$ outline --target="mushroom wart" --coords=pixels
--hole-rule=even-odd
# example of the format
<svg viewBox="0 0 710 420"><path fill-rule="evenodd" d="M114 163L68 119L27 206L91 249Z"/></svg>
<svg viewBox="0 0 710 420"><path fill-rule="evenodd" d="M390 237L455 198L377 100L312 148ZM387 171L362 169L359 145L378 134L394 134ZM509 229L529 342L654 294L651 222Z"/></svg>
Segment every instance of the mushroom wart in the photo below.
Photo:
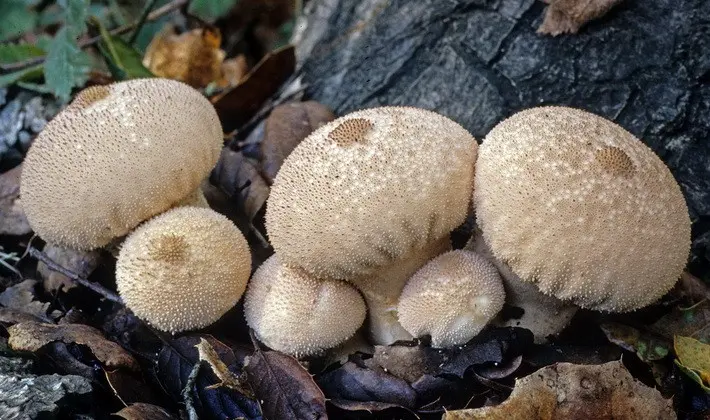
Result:
<svg viewBox="0 0 710 420"><path fill-rule="evenodd" d="M91 249L104 246L113 239L127 234L141 222L170 208L191 196L192 201L201 201L195 192L216 163L222 146L222 129L214 108L201 93L182 83L173 80L150 78L92 87L81 91L72 103L51 121L39 135L28 152L23 168L21 187L22 202L30 224L37 234L47 241L75 249Z"/></svg>
<svg viewBox="0 0 710 420"><path fill-rule="evenodd" d="M266 221L269 237L280 259L286 264L299 267L317 277L350 280L363 292L369 308L371 330L377 342L391 342L401 329L392 313L396 310L397 299L406 280L429 259L446 250L449 232L465 220L470 204L477 143L467 131L450 119L430 111L405 107L383 107L354 112L333 121L315 131L293 150L278 172L267 204Z"/></svg>
<svg viewBox="0 0 710 420"><path fill-rule="evenodd" d="M619 312L637 309L656 301L673 286L685 266L690 251L690 221L687 208L679 186L666 166L645 144L615 123L585 111L561 107L541 107L519 112L493 128L482 143L476 168L474 200L478 224L488 245L497 259L507 264L521 280L535 283L542 292L590 309Z"/></svg>

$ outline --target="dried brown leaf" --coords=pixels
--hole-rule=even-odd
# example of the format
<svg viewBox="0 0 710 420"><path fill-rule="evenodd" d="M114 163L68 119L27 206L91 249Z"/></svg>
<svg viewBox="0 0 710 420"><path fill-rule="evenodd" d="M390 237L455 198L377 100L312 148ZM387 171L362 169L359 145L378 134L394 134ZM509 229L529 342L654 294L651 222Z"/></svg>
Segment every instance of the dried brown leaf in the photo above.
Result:
<svg viewBox="0 0 710 420"><path fill-rule="evenodd" d="M124 367L134 371L139 369L137 361L129 353L116 343L105 338L100 331L90 326L81 324L73 324L55 325L36 322L24 322L12 326L8 329L9 335L8 343L13 350L33 352L52 342L59 341L69 344L74 343L88 346L96 358L109 368L115 368Z"/></svg>
<svg viewBox="0 0 710 420"><path fill-rule="evenodd" d="M155 405L143 403L136 403L126 407L114 414L127 420L172 420L176 418L162 408Z"/></svg>
<svg viewBox="0 0 710 420"><path fill-rule="evenodd" d="M142 64L157 76L179 80L197 88L205 87L212 82L220 82L222 78L222 64L225 57L225 52L219 48L221 41L221 35L217 29L205 28L196 29L178 35L172 25L166 25L162 32L153 38L146 51Z"/></svg>
<svg viewBox="0 0 710 420"><path fill-rule="evenodd" d="M35 300L34 288L37 282L29 279L8 288L0 294L0 305L4 306L5 311L0 311L0 322L10 323L14 323L32 320L33 321L51 322L47 315L47 311L49 307L49 303L45 303ZM59 316L59 313L54 314Z"/></svg>
<svg viewBox="0 0 710 420"><path fill-rule="evenodd" d="M472 420L476 419L501 420L611 419L621 420L650 419L676 419L671 400L664 399L658 390L646 386L633 378L619 360L601 365L577 365L566 363L561 363L543 368L530 375L516 381L515 388L509 398L500 405L474 409L450 411L443 415L443 420Z"/></svg>
<svg viewBox="0 0 710 420"><path fill-rule="evenodd" d="M386 346L376 345L375 352L371 360L382 368L387 372L404 380L411 384L425 374L434 374L439 373L440 365L444 362L446 355L429 347L419 346Z"/></svg>
<svg viewBox="0 0 710 420"><path fill-rule="evenodd" d="M212 346L208 341L201 337L199 343L195 346L198 350L198 356L200 360L208 363L214 373L220 381L219 383L209 386L208 389L213 389L222 386L228 387L241 393L249 398L254 398L253 392L245 382L244 384L245 379L240 378L228 369L227 365L222 361Z"/></svg>
<svg viewBox="0 0 710 420"><path fill-rule="evenodd" d="M235 86L247 75L249 70L247 61L244 55L239 55L239 56L225 60L222 64L221 68L222 72L222 78L219 83L220 87Z"/></svg>
<svg viewBox="0 0 710 420"><path fill-rule="evenodd" d="M580 28L592 20L600 18L610 11L614 7L623 0L551 0L546 2L550 4L547 9L544 20L538 29L538 33L556 36L565 33L577 33Z"/></svg>
<svg viewBox="0 0 710 420"><path fill-rule="evenodd" d="M15 235L23 235L31 232L32 230L29 224L22 208L21 201L19 198L20 190L21 165L20 165L0 175L0 234Z"/></svg>
<svg viewBox="0 0 710 420"><path fill-rule="evenodd" d="M61 266L83 278L87 278L93 271L98 266L100 254L96 251L79 251L65 248L47 243L43 251L49 258ZM43 285L45 290L51 293L58 291L67 291L76 286L76 283L64 275L60 273L50 270L44 263L40 261L37 267L37 271L44 280Z"/></svg>
<svg viewBox="0 0 710 420"><path fill-rule="evenodd" d="M276 106L266 120L264 137L261 143L261 151L263 158L261 164L262 172L267 180L272 183L284 160L301 141L316 129L335 118L333 112L328 108L314 101L288 103Z"/></svg>

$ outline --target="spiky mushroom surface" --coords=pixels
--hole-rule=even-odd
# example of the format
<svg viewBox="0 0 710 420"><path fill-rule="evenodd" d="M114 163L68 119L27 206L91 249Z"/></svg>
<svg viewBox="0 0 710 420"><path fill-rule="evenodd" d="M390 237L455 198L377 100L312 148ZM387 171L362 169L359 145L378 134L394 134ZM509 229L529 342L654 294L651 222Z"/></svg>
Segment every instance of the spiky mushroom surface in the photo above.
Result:
<svg viewBox="0 0 710 420"><path fill-rule="evenodd" d="M255 273L250 282L245 296L244 309L247 322L262 342L273 349L300 357L320 354L323 350L335 347L353 336L365 319L366 309L363 299L354 287L342 281L317 279L301 269L288 267L281 264L278 258L275 254L264 262Z"/></svg>
<svg viewBox="0 0 710 420"><path fill-rule="evenodd" d="M416 337L431 335L433 347L445 348L466 343L484 328L502 308L505 300L505 294L502 281L494 265L483 257L473 252L461 250L455 250L438 256L415 273L405 286L399 299L398 312L400 323L409 333Z"/></svg>
<svg viewBox="0 0 710 420"><path fill-rule="evenodd" d="M104 246L113 239L127 234L141 222L174 206L189 195L194 193L216 163L222 146L222 129L214 108L202 94L187 85L173 80L149 78L91 87L80 92L74 101L48 124L31 146L24 163L21 184L22 202L30 224L37 234L47 241L75 249L91 249Z"/></svg>
<svg viewBox="0 0 710 420"><path fill-rule="evenodd" d="M216 321L237 303L244 292L251 272L251 258L248 245L243 235L229 219L211 209L191 207L178 207L147 221L130 234L122 246L116 265L116 280L118 290L127 307L139 317L162 331L177 332L205 327Z"/></svg>
<svg viewBox="0 0 710 420"><path fill-rule="evenodd" d="M508 265L522 280L535 283L542 292L590 309L618 312L634 310L656 301L673 286L686 264L690 247L690 220L684 198L677 183L668 169L655 153L637 138L613 122L585 111L562 107L540 107L519 112L494 127L481 145L476 168L474 199L478 224L495 257Z"/></svg>

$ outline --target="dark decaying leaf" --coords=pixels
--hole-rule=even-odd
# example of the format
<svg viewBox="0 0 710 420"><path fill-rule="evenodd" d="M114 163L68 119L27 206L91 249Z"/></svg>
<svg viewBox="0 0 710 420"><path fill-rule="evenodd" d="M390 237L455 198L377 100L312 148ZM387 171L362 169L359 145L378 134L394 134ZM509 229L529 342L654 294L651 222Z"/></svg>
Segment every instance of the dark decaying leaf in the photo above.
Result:
<svg viewBox="0 0 710 420"><path fill-rule="evenodd" d="M222 151L220 158L215 168L212 173L211 182L219 187L227 194L235 199L237 204L244 212L251 222L264 205L269 194L270 189L266 182L262 177L254 163L243 155L241 152L237 152L225 147Z"/></svg>
<svg viewBox="0 0 710 420"><path fill-rule="evenodd" d="M20 351L36 351L47 344L58 341L68 344L78 344L87 346L99 361L108 368L118 368L122 367L135 371L139 369L137 361L125 350L117 344L104 338L100 331L88 325L78 324L55 325L36 322L24 322L8 327L9 337L8 343L13 350Z"/></svg>
<svg viewBox="0 0 710 420"><path fill-rule="evenodd" d="M280 87L294 72L296 63L294 47L289 45L266 55L238 85L221 94L214 97L212 101L217 111L225 131L230 131L240 127L251 119L268 99L277 92Z"/></svg>
<svg viewBox="0 0 710 420"><path fill-rule="evenodd" d="M155 373L164 390L177 402L182 403L182 392L189 376L199 358L196 346L202 337L208 341L220 358L233 373L240 374L240 368L233 352L229 347L210 336L190 335L166 342L159 353ZM193 405L201 419L216 419L235 418L258 419L262 418L259 406L257 402L248 398L236 391L225 387L209 388L220 381L209 368L200 370L192 390Z"/></svg>
<svg viewBox="0 0 710 420"><path fill-rule="evenodd" d="M282 104L275 107L266 120L263 139L261 143L261 152L262 156L261 167L264 177L271 183L286 158L299 143L312 132L324 124L332 120L336 117L330 109L314 101L307 101Z"/></svg>
<svg viewBox="0 0 710 420"><path fill-rule="evenodd" d="M415 413L408 409L399 405L374 401L368 401L364 402L360 401L354 401L338 399L329 399L328 403L342 410L350 412L355 411L361 411L369 413L385 411L386 410L396 410L404 414L405 413L412 417L410 418L418 419ZM398 415L392 417L399 419L408 418L398 414Z"/></svg>
<svg viewBox="0 0 710 420"><path fill-rule="evenodd" d="M122 409L116 413L114 415L127 420L174 420L175 418L163 408L155 405L143 403L135 403Z"/></svg>
<svg viewBox="0 0 710 420"><path fill-rule="evenodd" d="M672 341L664 337L648 331L643 331L627 325L611 322L600 324L600 327L607 337L609 341L628 351L634 352L643 361L647 363L661 360L667 356L672 350Z"/></svg>
<svg viewBox="0 0 710 420"><path fill-rule="evenodd" d="M438 351L427 346L388 346L376 345L372 360L377 365L387 372L404 380L411 384L416 381L425 374L439 373L439 366L446 360L446 355L444 351Z"/></svg>
<svg viewBox="0 0 710 420"><path fill-rule="evenodd" d="M20 187L21 165L20 165L0 175L0 234L19 235L23 235L32 231L21 205L21 200L19 199L20 191Z"/></svg>
<svg viewBox="0 0 710 420"><path fill-rule="evenodd" d="M476 373L482 377L488 379L502 379L510 376L521 366L523 358L521 354L503 363L491 366L483 366L476 369Z"/></svg>
<svg viewBox="0 0 710 420"><path fill-rule="evenodd" d="M98 265L100 256L99 252L95 251L81 251L65 248L51 244L47 244L43 250L47 257L61 266L83 278L88 278ZM44 280L43 285L46 291L52 293L56 291L67 291L72 288L76 287L76 283L64 275L58 272L50 270L41 260L37 266L37 271Z"/></svg>
<svg viewBox="0 0 710 420"><path fill-rule="evenodd" d="M539 368L557 363L564 362L580 364L600 364L620 359L622 352L617 346L611 344L592 347L581 345L548 344L537 344L528 349L524 359L525 363L531 365L532 367Z"/></svg>
<svg viewBox="0 0 710 420"><path fill-rule="evenodd" d="M590 21L602 17L623 0L542 0L549 3L543 22L538 29L538 33L556 36L565 33L577 33L580 28Z"/></svg>
<svg viewBox="0 0 710 420"><path fill-rule="evenodd" d="M0 294L0 304L5 308L0 308L0 322L12 324L24 321L34 321L51 322L50 318L46 315L49 307L49 303L45 303L35 300L35 294L34 289L36 285L37 281L29 279L8 288Z"/></svg>
<svg viewBox="0 0 710 420"><path fill-rule="evenodd" d="M306 369L293 357L274 351L264 351L257 349L254 354L248 357L244 368L252 388L261 404L264 415L267 419L299 420L318 419L327 419L324 395Z"/></svg>
<svg viewBox="0 0 710 420"><path fill-rule="evenodd" d="M104 374L107 382L116 397L125 405L137 403L151 403L158 402L158 397L155 392L142 377L121 369L114 370L104 370Z"/></svg>

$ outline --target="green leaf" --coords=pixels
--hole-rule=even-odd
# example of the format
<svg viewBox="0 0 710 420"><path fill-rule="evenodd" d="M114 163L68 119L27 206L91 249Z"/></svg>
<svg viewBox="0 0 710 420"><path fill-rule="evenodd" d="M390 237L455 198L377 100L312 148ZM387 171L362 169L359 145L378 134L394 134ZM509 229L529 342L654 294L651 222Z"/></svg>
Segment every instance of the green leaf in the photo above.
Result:
<svg viewBox="0 0 710 420"><path fill-rule="evenodd" d="M73 87L82 85L85 83L89 69L89 56L77 46L75 39L64 26L56 35L50 46L49 52L45 61L44 69L45 81L48 88L58 97L63 100L68 100Z"/></svg>
<svg viewBox="0 0 710 420"><path fill-rule="evenodd" d="M24 0L0 0L0 41L19 36L33 28L37 20L37 13L28 6Z"/></svg>
<svg viewBox="0 0 710 420"><path fill-rule="evenodd" d="M24 44L0 44L0 64L9 64L29 59L35 57L42 56L46 53L44 50L34 45L22 43Z"/></svg>
<svg viewBox="0 0 710 420"><path fill-rule="evenodd" d="M690 337L674 336L674 349L677 357L676 364L687 374L707 391L710 391L710 345L709 345Z"/></svg>
<svg viewBox="0 0 710 420"><path fill-rule="evenodd" d="M212 22L218 18L223 16L227 13L237 4L238 0L194 0L190 3L189 12L192 14L206 21Z"/></svg>
<svg viewBox="0 0 710 420"><path fill-rule="evenodd" d="M145 77L155 77L152 73L143 66L141 54L119 37L111 35L97 19L92 19L92 24L98 26L102 40L99 44L99 49L105 59L110 71L116 80L122 80Z"/></svg>
<svg viewBox="0 0 710 420"><path fill-rule="evenodd" d="M39 64L16 72L0 75L0 88L8 86L20 81L27 80L32 80L40 78L43 74L43 64Z"/></svg>
<svg viewBox="0 0 710 420"><path fill-rule="evenodd" d="M72 37L77 38L86 31L86 21L89 4L89 0L58 0L58 3L62 8L64 12L65 27Z"/></svg>

